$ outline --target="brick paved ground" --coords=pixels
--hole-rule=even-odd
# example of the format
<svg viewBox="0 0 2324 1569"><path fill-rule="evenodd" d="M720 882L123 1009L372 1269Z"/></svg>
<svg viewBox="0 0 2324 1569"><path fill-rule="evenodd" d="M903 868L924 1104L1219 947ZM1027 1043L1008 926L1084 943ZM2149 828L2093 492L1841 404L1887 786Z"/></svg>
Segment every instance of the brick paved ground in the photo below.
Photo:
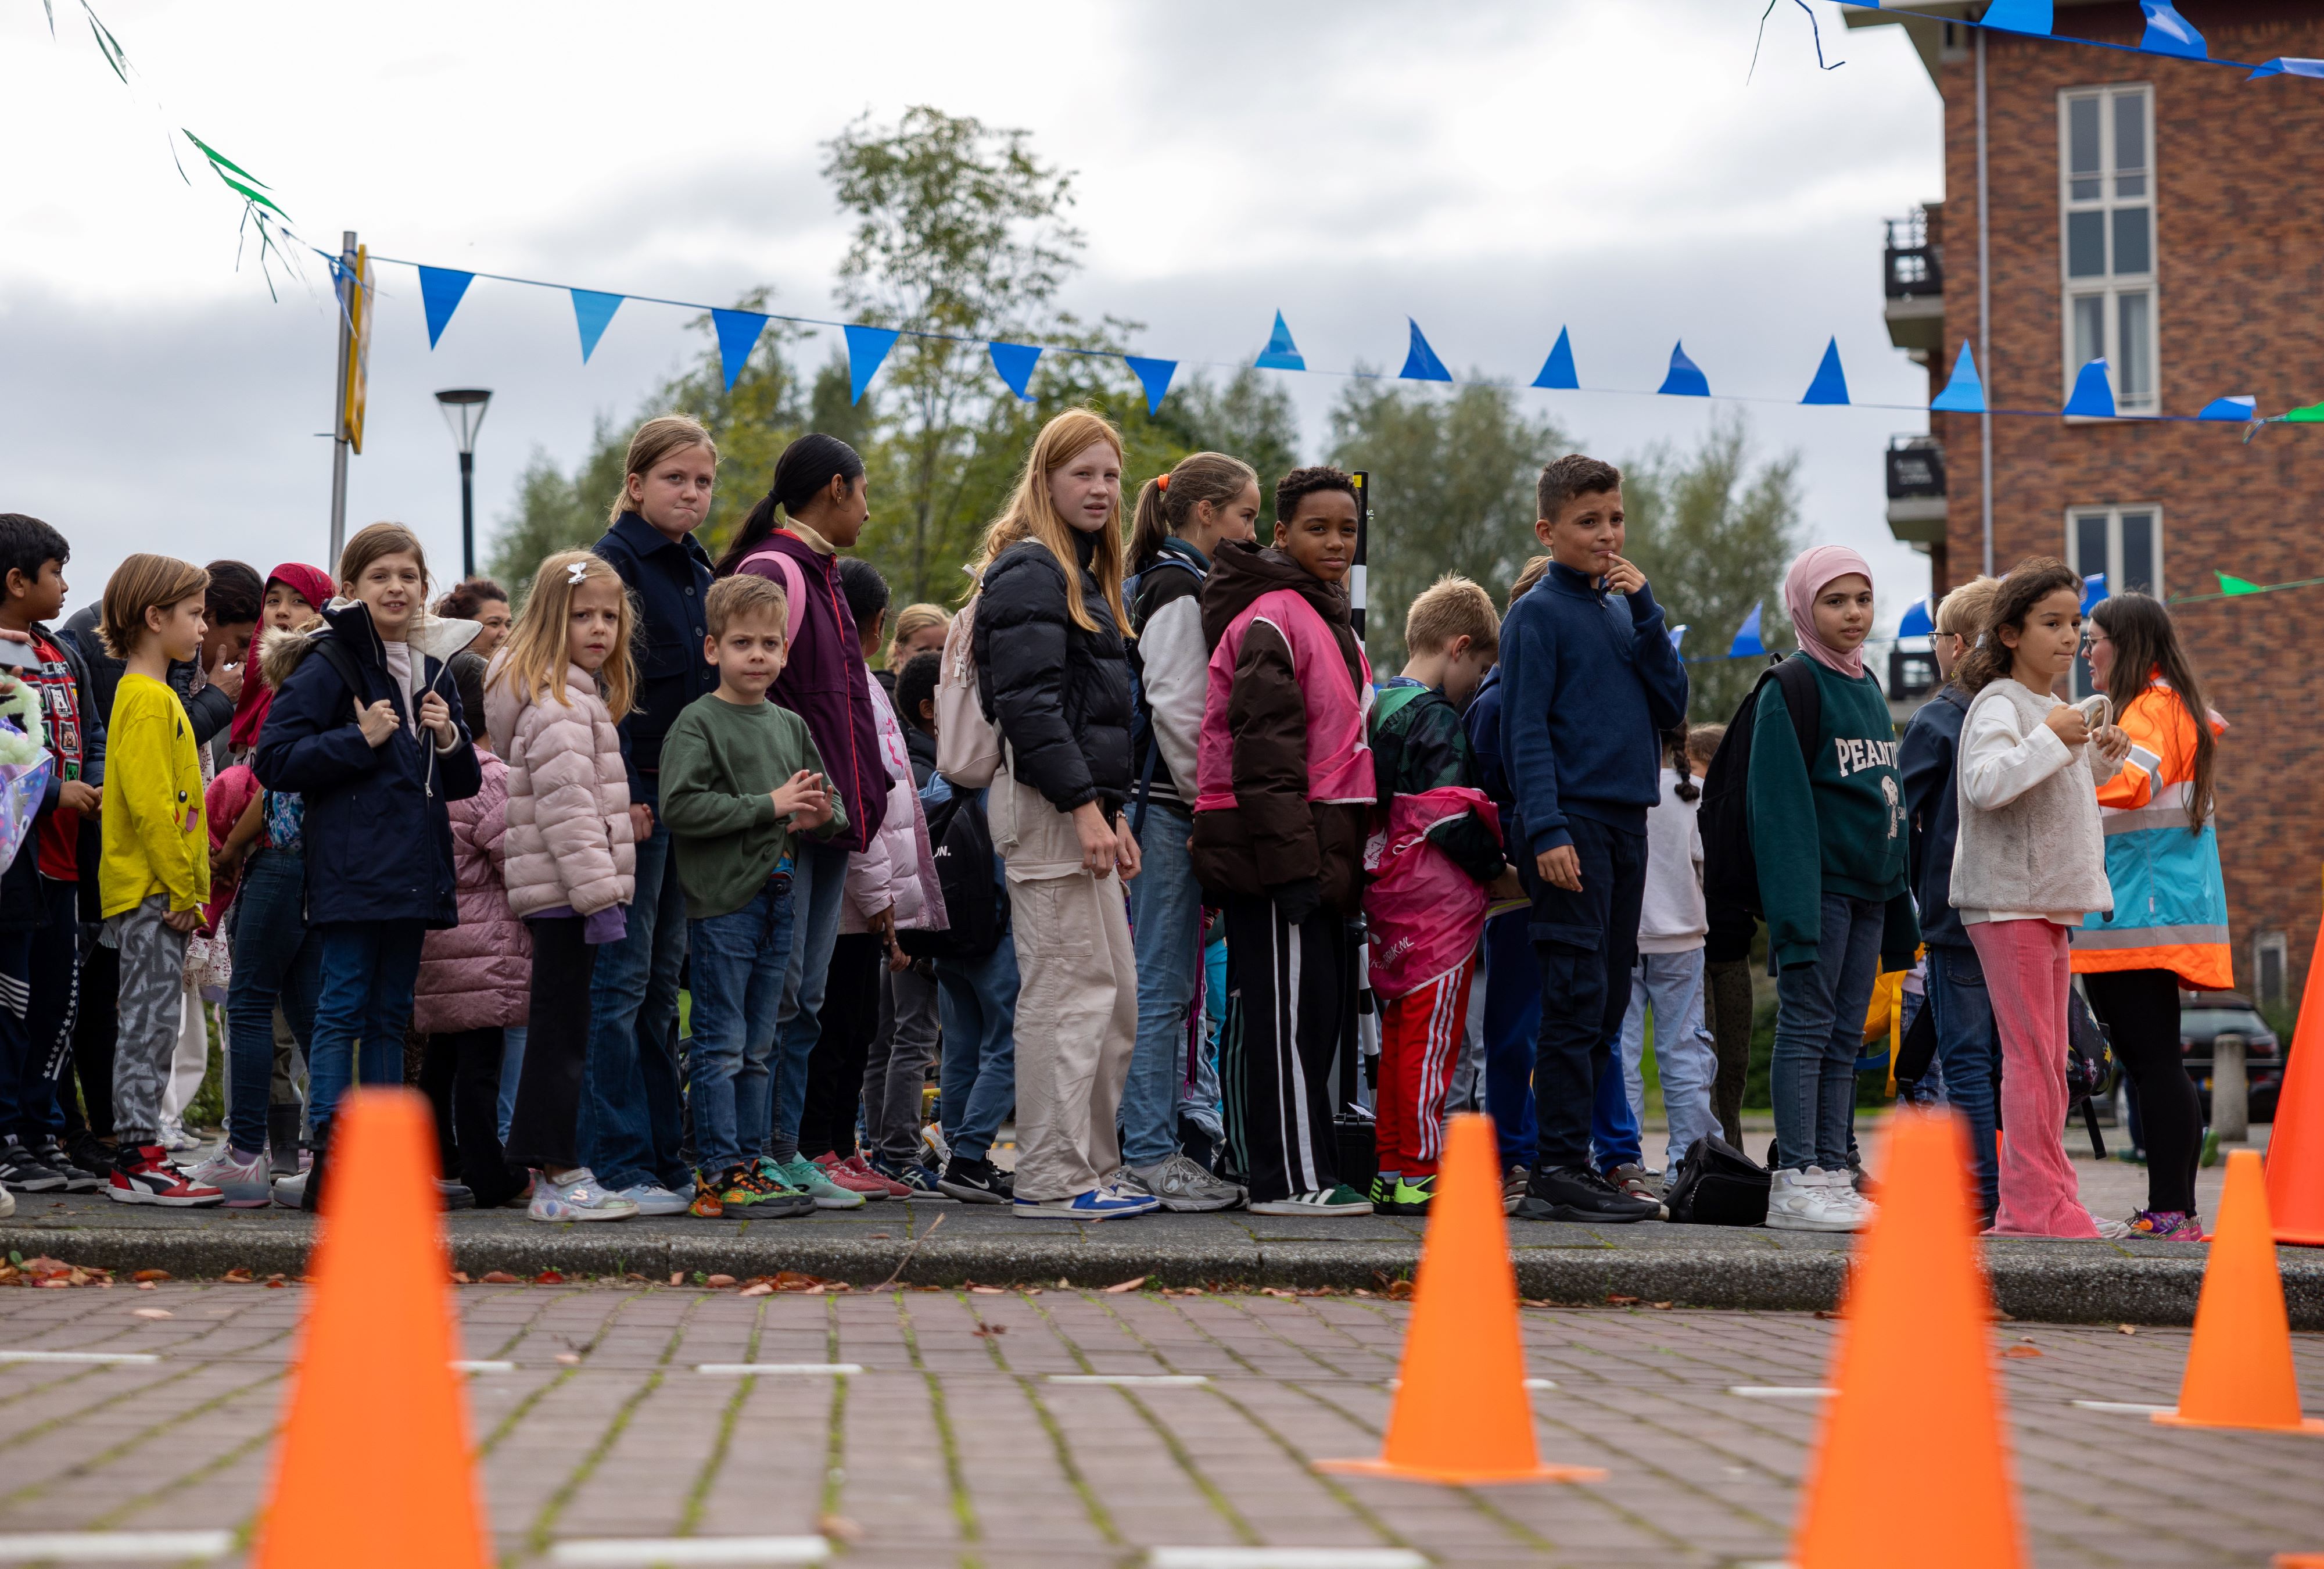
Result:
<svg viewBox="0 0 2324 1569"><path fill-rule="evenodd" d="M516 1364L466 1380L501 1564L544 1564L554 1544L579 1538L833 1534L845 1563L918 1569L1130 1565L1162 1546L1407 1546L1443 1564L1721 1565L1780 1556L1816 1401L1738 1398L1730 1387L1814 1385L1823 1379L1833 1325L1807 1315L1531 1308L1523 1315L1533 1373L1559 1386L1534 1396L1544 1456L1608 1468L1603 1484L1467 1491L1314 1474L1307 1459L1376 1451L1405 1309L1379 1300L1041 1291L802 1297L604 1285L460 1288L467 1356ZM246 1527L264 1480L302 1288L171 1284L157 1289L0 1291L0 1348L154 1352L150 1365L0 1364L0 1546L24 1531ZM2043 1355L2003 1361L2031 1536L2042 1564L2264 1564L2273 1551L2324 1548L2324 1439L2158 1429L2140 1417L2074 1408L2072 1398L2170 1403L2186 1348L2184 1333L2004 1324L1998 1334ZM697 1363L856 1361L855 1377L699 1374ZM1913 1455L1898 1454L1893 1509L1900 1532L1946 1500L1916 1483ZM1200 1385L1113 1387L1050 1381L1084 1374L1204 1375ZM2324 1336L2300 1337L2308 1408L2324 1412Z"/></svg>

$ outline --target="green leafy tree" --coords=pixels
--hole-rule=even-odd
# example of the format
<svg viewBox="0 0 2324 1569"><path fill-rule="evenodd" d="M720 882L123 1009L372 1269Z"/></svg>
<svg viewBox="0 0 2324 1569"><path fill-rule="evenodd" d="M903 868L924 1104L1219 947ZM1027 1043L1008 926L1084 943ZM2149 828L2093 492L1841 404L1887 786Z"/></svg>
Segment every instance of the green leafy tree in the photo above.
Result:
<svg viewBox="0 0 2324 1569"><path fill-rule="evenodd" d="M1526 414L1510 387L1472 381L1448 394L1371 378L1351 382L1332 416L1332 461L1344 468L1368 470L1372 522L1368 542L1367 651L1382 673L1393 673L1405 659L1403 620L1412 599L1447 572L1467 575L1499 601L1526 558L1540 550L1534 535L1536 481L1543 465L1572 446L1556 423Z"/></svg>
<svg viewBox="0 0 2324 1569"><path fill-rule="evenodd" d="M1694 448L1683 454L1659 445L1626 463L1623 491L1628 520L1628 554L1646 575L1672 627L1685 623L1691 690L1690 718L1698 723L1726 721L1765 665L1760 660L1722 658L1755 603L1762 606L1762 643L1778 651L1793 641L1780 595L1781 577L1794 551L1801 509L1797 453L1756 461L1747 420L1738 414L1717 420Z"/></svg>
<svg viewBox="0 0 2324 1569"><path fill-rule="evenodd" d="M605 530L609 506L622 488L629 431L601 414L595 424L588 453L569 475L544 450L536 448L519 479L513 511L501 519L493 536L487 570L521 602L538 564L549 555L593 543Z"/></svg>

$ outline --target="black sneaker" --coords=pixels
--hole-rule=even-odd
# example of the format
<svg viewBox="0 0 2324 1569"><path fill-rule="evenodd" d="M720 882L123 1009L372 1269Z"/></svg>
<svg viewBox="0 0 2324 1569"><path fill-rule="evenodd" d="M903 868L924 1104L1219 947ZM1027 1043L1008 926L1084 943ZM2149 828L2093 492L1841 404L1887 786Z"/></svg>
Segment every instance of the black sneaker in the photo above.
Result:
<svg viewBox="0 0 2324 1569"><path fill-rule="evenodd" d="M1637 1198L1622 1192L1587 1167L1570 1167L1536 1171L1528 1182L1526 1195L1514 1212L1517 1219L1615 1223L1633 1223L1659 1216L1662 1205L1651 1199Z"/></svg>
<svg viewBox="0 0 2324 1569"><path fill-rule="evenodd" d="M52 1136L34 1151L41 1162L66 1177L66 1191L78 1192L92 1191L106 1186L106 1177L99 1172L87 1169L69 1156L60 1140Z"/></svg>
<svg viewBox="0 0 2324 1569"><path fill-rule="evenodd" d="M986 1159L969 1160L956 1155L949 1159L937 1183L942 1192L965 1203L1008 1204L1014 1202L1010 1178Z"/></svg>
<svg viewBox="0 0 2324 1569"><path fill-rule="evenodd" d="M0 1146L0 1186L15 1192L36 1193L67 1190L69 1179L65 1175L49 1167L17 1140L11 1138Z"/></svg>

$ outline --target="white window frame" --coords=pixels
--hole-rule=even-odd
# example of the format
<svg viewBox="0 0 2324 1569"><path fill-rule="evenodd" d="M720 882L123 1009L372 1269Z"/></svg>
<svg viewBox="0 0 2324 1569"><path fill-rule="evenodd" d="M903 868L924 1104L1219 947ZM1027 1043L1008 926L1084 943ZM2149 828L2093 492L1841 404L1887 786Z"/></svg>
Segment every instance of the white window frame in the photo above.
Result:
<svg viewBox="0 0 2324 1569"><path fill-rule="evenodd" d="M2061 88L2058 97L2059 274L2061 290L2061 399L2070 398L2084 362L2076 346L2076 302L2089 298L2102 300L2101 346L2119 414L2160 413L2163 374L2160 333L2158 182L2158 138L2153 83L2134 82ZM2147 164L2142 173L2144 193L2123 197L2116 168L2115 102L2126 97L2144 99ZM2077 198L2072 190L2070 104L2086 98L2099 102L2100 157L2098 197ZM2138 396L2126 396L2122 389L2121 297L2144 293L2145 297L2149 386ZM2107 271L2096 277L2073 278L2069 272L2069 215L2079 212L2100 212ZM2113 214L2118 209L2144 207L2147 212L2149 268L2142 274L2113 272Z"/></svg>
<svg viewBox="0 0 2324 1569"><path fill-rule="evenodd" d="M2165 597L2164 515L2160 503L2092 503L2067 508L2064 521L2065 546L2062 556L2074 571L2086 577L2098 570L2106 572L2108 595L2134 587L2124 580L2123 558L2124 514L2143 513L2150 515L2153 581L2140 589L2161 600ZM2093 565L2083 561L2080 551L2080 520L2102 514L2106 520L2107 543L2105 561ZM2094 689L2086 661L2077 655L2072 687L2077 697L2090 696Z"/></svg>
<svg viewBox="0 0 2324 1569"><path fill-rule="evenodd" d="M2281 930L2259 932L2253 941L2252 997L2262 1007L2281 1006L2291 1000L2289 982L2289 948L2287 934ZM2273 995L2267 994L2263 983L2266 969L2265 959L2272 955L2276 959L2276 978L2279 989Z"/></svg>

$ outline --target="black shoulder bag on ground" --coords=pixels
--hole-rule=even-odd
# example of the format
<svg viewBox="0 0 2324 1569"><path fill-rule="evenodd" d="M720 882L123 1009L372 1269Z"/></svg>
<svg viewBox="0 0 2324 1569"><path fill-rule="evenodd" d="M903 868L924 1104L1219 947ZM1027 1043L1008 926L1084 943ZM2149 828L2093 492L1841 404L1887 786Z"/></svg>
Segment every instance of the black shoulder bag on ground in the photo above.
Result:
<svg viewBox="0 0 2324 1569"><path fill-rule="evenodd" d="M1704 1135L1689 1147L1664 1198L1672 1223L1748 1227L1762 1225L1766 1221L1771 1187L1771 1174L1717 1135Z"/></svg>

